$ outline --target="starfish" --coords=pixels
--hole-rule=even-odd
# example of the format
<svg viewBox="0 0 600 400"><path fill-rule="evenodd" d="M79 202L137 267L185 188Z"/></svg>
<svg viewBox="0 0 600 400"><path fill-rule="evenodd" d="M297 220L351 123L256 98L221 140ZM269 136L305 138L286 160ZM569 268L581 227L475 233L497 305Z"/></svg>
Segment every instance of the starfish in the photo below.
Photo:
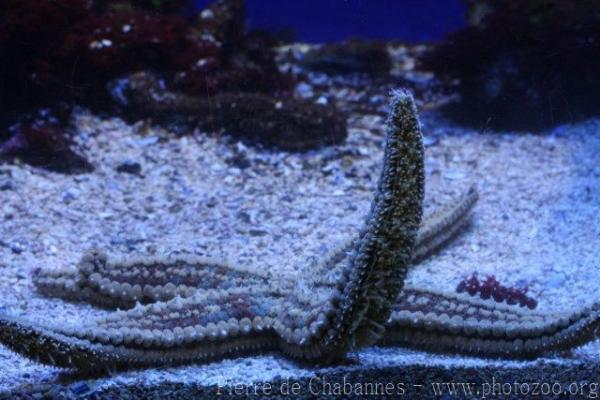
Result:
<svg viewBox="0 0 600 400"><path fill-rule="evenodd" d="M184 299L179 296L169 302L157 302L116 313L108 318L91 321L85 328L59 324L43 325L22 319L5 316L0 317L0 341L19 353L56 365L84 369L108 367L115 369L186 363L248 352L278 350L298 359L314 361L332 361L344 357L348 350L375 343L384 333L383 325L389 316L393 302L402 286L412 255L412 251L421 219L424 187L423 144L414 103L409 92L398 91L393 94L392 109L386 141L384 160L378 185L366 223L347 250L312 266L311 271L302 282L291 282L279 279L264 281L251 280L248 285L232 277L232 287L200 291ZM93 255L84 259L84 271L103 270L103 258ZM144 276L143 264L134 264L131 276Z"/></svg>
<svg viewBox="0 0 600 400"><path fill-rule="evenodd" d="M86 253L76 267L47 270L34 270L33 281L38 292L48 297L56 297L71 301L86 302L98 307L109 309L131 309L139 303L146 304L169 301L178 296L183 298L190 297L200 290L228 289L237 285L247 286L264 285L275 278L266 271L241 269L224 260L193 255L180 255L163 259L155 257L108 261L108 257L100 250L92 249ZM451 203L425 217L418 232L413 252L413 264L425 259L449 241L469 220L470 213L478 198L476 189L472 186L467 192ZM325 258L340 257L352 245L352 241L332 251L332 255Z"/></svg>
<svg viewBox="0 0 600 400"><path fill-rule="evenodd" d="M17 352L43 363L86 370L99 369L114 370L202 362L227 357L276 351L298 360L313 362L331 362L342 359L348 351L374 344L401 345L441 352L473 353L486 356L534 357L547 351L571 348L595 337L599 319L597 305L570 313L536 311L457 294L404 286L405 274L412 263L427 256L449 240L466 222L478 195L473 188L451 205L421 221L424 184L422 139L414 101L407 91L393 91L382 171L365 227L350 241L311 268L301 281L291 282L263 271L248 271L213 259L188 256L111 261L100 251L93 250L84 255L77 268L37 272L33 280L41 293L73 300L83 300L103 307L127 309L90 321L85 327L60 324L40 324L24 318L0 314L0 342Z"/></svg>

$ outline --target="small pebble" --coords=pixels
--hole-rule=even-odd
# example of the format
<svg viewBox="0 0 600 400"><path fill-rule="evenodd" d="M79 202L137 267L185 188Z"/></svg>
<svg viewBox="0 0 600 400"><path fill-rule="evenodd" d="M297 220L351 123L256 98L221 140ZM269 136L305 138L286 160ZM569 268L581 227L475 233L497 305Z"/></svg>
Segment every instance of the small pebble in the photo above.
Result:
<svg viewBox="0 0 600 400"><path fill-rule="evenodd" d="M118 172L132 174L132 175L141 176L141 173L142 169L140 164L136 162L127 161L125 162L120 164L116 169Z"/></svg>
<svg viewBox="0 0 600 400"><path fill-rule="evenodd" d="M78 382L72 385L69 388L73 394L77 395L81 395L89 391L90 389L89 385L87 383L83 382Z"/></svg>
<svg viewBox="0 0 600 400"><path fill-rule="evenodd" d="M313 96L314 94L312 86L304 82L300 82L296 87L296 92L300 97L305 98L309 98Z"/></svg>
<svg viewBox="0 0 600 400"><path fill-rule="evenodd" d="M439 140L437 138L429 136L424 136L423 139L423 143L425 147L430 147L438 144Z"/></svg>
<svg viewBox="0 0 600 400"><path fill-rule="evenodd" d="M317 99L316 103L322 105L327 105L328 103L328 99L326 97L322 96Z"/></svg>
<svg viewBox="0 0 600 400"><path fill-rule="evenodd" d="M16 254L20 254L27 250L27 246L24 244L17 241L15 242L10 242L8 245L8 246L12 251L12 252Z"/></svg>
<svg viewBox="0 0 600 400"><path fill-rule="evenodd" d="M250 229L248 232L250 235L255 237L258 236L265 236L269 234L269 232L263 230L255 229Z"/></svg>
<svg viewBox="0 0 600 400"><path fill-rule="evenodd" d="M66 204L68 204L77 199L77 198L79 194L79 190L72 188L70 188L63 192L61 196L62 201Z"/></svg>
<svg viewBox="0 0 600 400"><path fill-rule="evenodd" d="M0 183L0 191L4 191L13 190L15 189L14 185L10 182L4 182Z"/></svg>
<svg viewBox="0 0 600 400"><path fill-rule="evenodd" d="M456 170L451 170L443 172L443 176L448 179L453 180L460 180L465 179L466 176L464 172Z"/></svg>

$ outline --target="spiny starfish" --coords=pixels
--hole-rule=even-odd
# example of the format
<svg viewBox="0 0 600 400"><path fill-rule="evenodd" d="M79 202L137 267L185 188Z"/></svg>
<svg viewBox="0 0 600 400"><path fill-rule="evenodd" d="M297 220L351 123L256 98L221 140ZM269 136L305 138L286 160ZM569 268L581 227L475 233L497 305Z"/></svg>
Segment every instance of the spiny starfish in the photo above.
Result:
<svg viewBox="0 0 600 400"><path fill-rule="evenodd" d="M421 219L424 186L423 147L415 106L409 93L400 90L393 95L392 108L381 175L366 224L345 252L336 254L315 266L305 280L297 283L274 279L247 285L242 281L228 289L200 291L185 299L178 297L168 302L158 302L115 314L109 318L92 321L84 327L53 325L42 326L18 318L0 317L0 340L16 351L46 363L81 368L123 368L188 363L226 355L277 349L298 359L331 361L345 356L349 349L371 344L380 339L384 331L383 325L389 316L392 304L402 286L412 255L412 251ZM91 256L85 264L84 270L102 270L102 258ZM144 274L140 268L131 267L131 276Z"/></svg>
<svg viewBox="0 0 600 400"><path fill-rule="evenodd" d="M461 295L402 286L413 257L424 257L446 240L464 224L477 196L472 189L455 204L421 223L423 188L423 150L419 125L412 97L406 91L394 91L392 98L382 173L367 222L357 237L311 269L311 273L298 283L284 281L266 273L245 271L207 259L189 258L132 260L127 262L109 262L101 252L93 251L84 256L77 269L39 273L34 280L42 293L91 302L102 306L131 308L91 322L84 327L36 324L22 318L0 315L0 341L14 350L39 361L64 367L116 369L172 365L206 361L210 359L276 350L297 359L316 362L339 360L350 350L376 343L400 344L437 351L454 351L492 356L531 357L548 350L569 348L594 337L599 320L596 306L568 314L538 312Z"/></svg>
<svg viewBox="0 0 600 400"><path fill-rule="evenodd" d="M96 306L109 309L131 309L138 303L148 304L160 301L169 301L178 296L183 298L190 297L201 290L229 289L233 287L263 285L274 279L267 271L240 269L224 260L188 255L183 255L161 259L155 257L108 261L108 257L103 252L94 249L87 252L77 266L51 270L34 270L33 281L39 293L49 297L58 297L65 300L87 302ZM417 236L413 252L413 264L424 259L443 245L465 225L478 196L475 188L470 188L467 192L447 206L425 217ZM352 244L351 242L332 251L332 256L341 256Z"/></svg>

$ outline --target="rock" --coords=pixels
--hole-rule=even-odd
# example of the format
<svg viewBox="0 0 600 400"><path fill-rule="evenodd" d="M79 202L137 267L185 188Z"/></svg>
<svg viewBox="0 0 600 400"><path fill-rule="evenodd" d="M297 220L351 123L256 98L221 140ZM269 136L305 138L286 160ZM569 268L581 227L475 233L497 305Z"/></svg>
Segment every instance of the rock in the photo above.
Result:
<svg viewBox="0 0 600 400"><path fill-rule="evenodd" d="M142 168L140 164L136 162L132 161L125 161L117 166L116 170L121 173L126 173L141 177Z"/></svg>
<svg viewBox="0 0 600 400"><path fill-rule="evenodd" d="M243 45L245 38L245 23L246 17L244 0L220 0L214 2L197 15L196 26L203 35L214 38L221 47L227 47L228 51L236 49Z"/></svg>
<svg viewBox="0 0 600 400"><path fill-rule="evenodd" d="M119 111L111 106L109 96L127 101L119 85L111 86L110 95L103 89L121 75L145 69L161 72L170 87L191 95L204 96L227 91L279 93L293 89L294 78L280 71L275 61L273 46L277 43L266 34L246 33L245 0L217 0L196 19L184 17L180 11L184 3L191 7L191 2L183 0L156 1L150 0L119 0L115 1L59 0L41 2L34 0L8 0L0 2L0 53L6 61L0 67L0 106L2 113L0 120L0 159L18 158L30 164L65 173L89 172L94 169L73 147L63 126L35 125L23 119L32 110L63 106L69 110L77 104L98 111L112 113ZM17 128L7 136L7 127L18 122ZM175 120L172 125L186 127L188 122Z"/></svg>
<svg viewBox="0 0 600 400"><path fill-rule="evenodd" d="M456 170L448 170L444 172L443 171L443 176L448 179L453 180L462 180L466 178L466 176L464 172Z"/></svg>
<svg viewBox="0 0 600 400"><path fill-rule="evenodd" d="M314 94L313 88L310 84L303 82L302 82L297 85L295 90L298 96L302 98L309 98L313 96Z"/></svg>
<svg viewBox="0 0 600 400"><path fill-rule="evenodd" d="M571 122L600 113L600 71L592 60L600 60L600 8L595 1L563 2L551 0L527 0L516 2L508 0L467 1L470 26L452 34L443 42L424 55L421 61L421 68L432 71L452 87L456 81L461 95L460 102L446 106L446 115L461 123L498 130L542 130L564 122Z"/></svg>
<svg viewBox="0 0 600 400"><path fill-rule="evenodd" d="M133 119L151 115L155 122L169 123L185 121L191 126L198 123L202 129L210 131L221 130L246 142L289 151L303 151L343 142L347 136L346 117L332 104L316 104L308 100L281 98L263 94L238 92L218 94L208 100L204 97L196 97L178 92L169 91L158 75L148 72L139 72L109 84L116 102L122 106L124 112ZM115 87L120 88L115 93Z"/></svg>
<svg viewBox="0 0 600 400"><path fill-rule="evenodd" d="M12 137L0 144L0 160L9 160L20 159L34 166L41 167L58 172L71 174L91 172L94 168L86 159L75 150L74 145L66 129L57 122L43 118L39 118L29 122L18 123L11 128Z"/></svg>
<svg viewBox="0 0 600 400"><path fill-rule="evenodd" d="M238 153L233 156L225 160L227 164L238 168L242 170L249 168L252 164L251 163L248 159L245 154L241 153Z"/></svg>
<svg viewBox="0 0 600 400"><path fill-rule="evenodd" d="M250 229L248 232L249 235L254 237L265 236L269 234L267 231L258 229Z"/></svg>
<svg viewBox="0 0 600 400"><path fill-rule="evenodd" d="M437 138L429 136L424 136L423 139L423 143L425 147L430 147L438 144L439 140Z"/></svg>
<svg viewBox="0 0 600 400"><path fill-rule="evenodd" d="M362 73L373 75L388 75L391 65L391 60L386 46L384 42L368 41L353 39L340 43L329 44L314 50L309 51L301 61L301 64L308 69L329 74L339 74Z"/></svg>
<svg viewBox="0 0 600 400"><path fill-rule="evenodd" d="M90 391L90 388L88 384L84 382L78 382L70 386L70 391L77 396L79 396L86 393Z"/></svg>
<svg viewBox="0 0 600 400"><path fill-rule="evenodd" d="M77 199L79 192L80 191L74 188L70 188L66 190L61 194L61 198L64 203L68 204Z"/></svg>
<svg viewBox="0 0 600 400"><path fill-rule="evenodd" d="M291 151L303 151L341 143L345 140L347 134L346 117L332 105L319 105L306 100L288 99L280 99L258 94L235 93L217 96L214 100L212 111L202 122L203 127L219 126L226 132L245 141L262 145L268 148L274 148Z"/></svg>
<svg viewBox="0 0 600 400"><path fill-rule="evenodd" d="M0 240L0 245L3 246L10 248L13 253L16 254L20 254L27 250L29 246L25 243L23 243L19 241L14 241L8 242Z"/></svg>

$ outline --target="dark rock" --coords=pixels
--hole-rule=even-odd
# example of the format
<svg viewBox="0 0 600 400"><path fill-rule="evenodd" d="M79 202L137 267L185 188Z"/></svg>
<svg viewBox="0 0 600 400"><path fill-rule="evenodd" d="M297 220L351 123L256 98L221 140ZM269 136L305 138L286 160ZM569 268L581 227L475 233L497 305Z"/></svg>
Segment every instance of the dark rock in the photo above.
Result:
<svg viewBox="0 0 600 400"><path fill-rule="evenodd" d="M239 41L240 47L235 54L246 52L244 18L244 2L239 0L223 0L216 3L222 9L237 9L234 13L221 13L219 23L199 28L189 23L182 16L172 13L160 14L133 7L92 7L89 0L60 0L40 3L34 0L7 0L0 3L0 15L4 17L0 26L0 53L12 62L0 64L0 102L3 112L16 112L49 105L59 100L82 102L98 107L104 107L103 88L106 82L121 74L133 72L140 69L153 69L162 72L182 90L205 94L206 90L219 91L223 85L231 87L231 83L216 76L220 74L253 77L235 69L241 66L229 59L234 56L227 46L234 41ZM268 69L264 75L271 80L260 80L271 87L281 74L275 69L272 50L265 47L260 57L248 55L244 59L260 71L263 66Z"/></svg>
<svg viewBox="0 0 600 400"><path fill-rule="evenodd" d="M571 122L600 113L600 70L592 60L600 60L600 4L593 0L567 2L556 0L486 1L468 1L470 26L449 36L446 41L424 56L421 67L432 71L446 82L458 82L461 101L446 108L447 115L459 122L482 127L505 130L540 130L565 122Z"/></svg>
<svg viewBox="0 0 600 400"><path fill-rule="evenodd" d="M249 143L258 144L266 147L294 151L302 151L343 142L347 136L346 117L332 105L324 104L316 104L307 100L293 99L284 99L257 93L246 93L242 92L217 94L210 99L169 91L162 80L154 74L147 72L140 72L108 84L109 88L115 99L123 108L123 112L132 119L145 115L151 115L155 122L170 123L175 118L179 121L186 121L191 124L199 124L206 131L222 130Z"/></svg>
<svg viewBox="0 0 600 400"><path fill-rule="evenodd" d="M186 3L179 0L158 1L150 0L112 1L68 0L43 1L29 0L6 0L0 2L0 53L7 62L0 63L0 129L12 125L30 111L63 103L70 109L75 104L82 104L96 110L113 112L113 103L105 90L107 82L139 70L159 71L167 81L166 86L188 94L205 96L224 91L252 91L275 94L292 88L292 78L280 72L275 62L272 44L265 35L245 33L245 2L241 0L219 0L192 22L174 12ZM36 153L31 156L37 164L59 170L87 170L91 167L74 154L68 154L65 161L48 159L47 153L54 153L56 147L69 148L54 132L24 127L0 150L3 154L23 151ZM0 131L0 143L9 139ZM118 87L113 87L112 96L118 96Z"/></svg>
<svg viewBox="0 0 600 400"><path fill-rule="evenodd" d="M99 12L105 12L110 10L114 11L123 10L142 10L150 12L157 12L165 14L174 13L179 13L188 11L194 6L190 0L94 0L93 5L95 10Z"/></svg>
<svg viewBox="0 0 600 400"><path fill-rule="evenodd" d="M391 60L384 42L358 40L359 39L354 39L344 42L325 45L321 48L315 49L307 53L301 61L301 64L305 67L312 70L332 74L364 73L374 75L387 75L391 66Z"/></svg>
<svg viewBox="0 0 600 400"><path fill-rule="evenodd" d="M204 128L219 127L233 136L241 138L250 143L257 143L269 148L275 148L291 151L303 151L318 148L324 146L342 143L347 136L346 117L332 105L319 105L309 101L293 99L280 99L257 94L222 94L215 98L209 114L200 122Z"/></svg>
<svg viewBox="0 0 600 400"><path fill-rule="evenodd" d="M219 0L209 5L206 9L199 13L196 19L196 27L200 30L202 34L212 36L224 50L230 53L240 48L243 44L245 40L245 22L246 16L244 0Z"/></svg>
<svg viewBox="0 0 600 400"><path fill-rule="evenodd" d="M141 176L142 168L140 164L136 162L132 161L126 161L118 165L116 169L118 172L132 174L132 175Z"/></svg>
<svg viewBox="0 0 600 400"><path fill-rule="evenodd" d="M8 244L9 248L11 249L13 253L18 254L20 254L27 250L27 246L21 242L15 241Z"/></svg>
<svg viewBox="0 0 600 400"><path fill-rule="evenodd" d="M238 168L243 170L249 168L251 165L251 163L245 155L246 154L238 153L231 157L226 160L227 164Z"/></svg>
<svg viewBox="0 0 600 400"><path fill-rule="evenodd" d="M65 127L52 119L41 118L31 121L24 121L13 126L10 130L12 137L0 144L0 160L9 160L18 158L34 166L43 167L60 173L82 173L91 172L94 168L85 158L75 151L74 145Z"/></svg>
<svg viewBox="0 0 600 400"><path fill-rule="evenodd" d="M245 211L239 211L236 215L236 217L242 221L244 223L249 224L253 221L251 221L251 216Z"/></svg>
<svg viewBox="0 0 600 400"><path fill-rule="evenodd" d="M140 71L107 83L107 88L112 98L118 105L126 117L132 121L150 116L155 120L160 122L171 121L175 118L179 120L189 115L193 121L198 118L198 112L203 106L205 101L181 92L172 92L167 88L165 80L153 73L145 71Z"/></svg>
<svg viewBox="0 0 600 400"><path fill-rule="evenodd" d="M217 206L218 205L218 201L216 198L212 197L208 199L205 204L207 206L205 207L213 208Z"/></svg>
<svg viewBox="0 0 600 400"><path fill-rule="evenodd" d="M265 236L269 234L267 231L258 229L250 229L248 232L250 235L256 237Z"/></svg>
<svg viewBox="0 0 600 400"><path fill-rule="evenodd" d="M272 93L291 90L294 85L294 80L290 75L281 73L275 61L274 47L278 44L274 37L263 32L254 31L246 34L245 23L246 18L245 5L245 0L220 0L213 3L206 9L199 13L194 28L200 32L203 37L213 38L219 49L219 66L212 71L207 84L212 92L233 91ZM197 90L198 84L188 77L183 75L175 75L173 82L173 88L187 92L206 96L206 91L201 87Z"/></svg>
<svg viewBox="0 0 600 400"><path fill-rule="evenodd" d="M184 208L182 204L178 202L169 207L168 210L170 213L174 214L178 213Z"/></svg>

